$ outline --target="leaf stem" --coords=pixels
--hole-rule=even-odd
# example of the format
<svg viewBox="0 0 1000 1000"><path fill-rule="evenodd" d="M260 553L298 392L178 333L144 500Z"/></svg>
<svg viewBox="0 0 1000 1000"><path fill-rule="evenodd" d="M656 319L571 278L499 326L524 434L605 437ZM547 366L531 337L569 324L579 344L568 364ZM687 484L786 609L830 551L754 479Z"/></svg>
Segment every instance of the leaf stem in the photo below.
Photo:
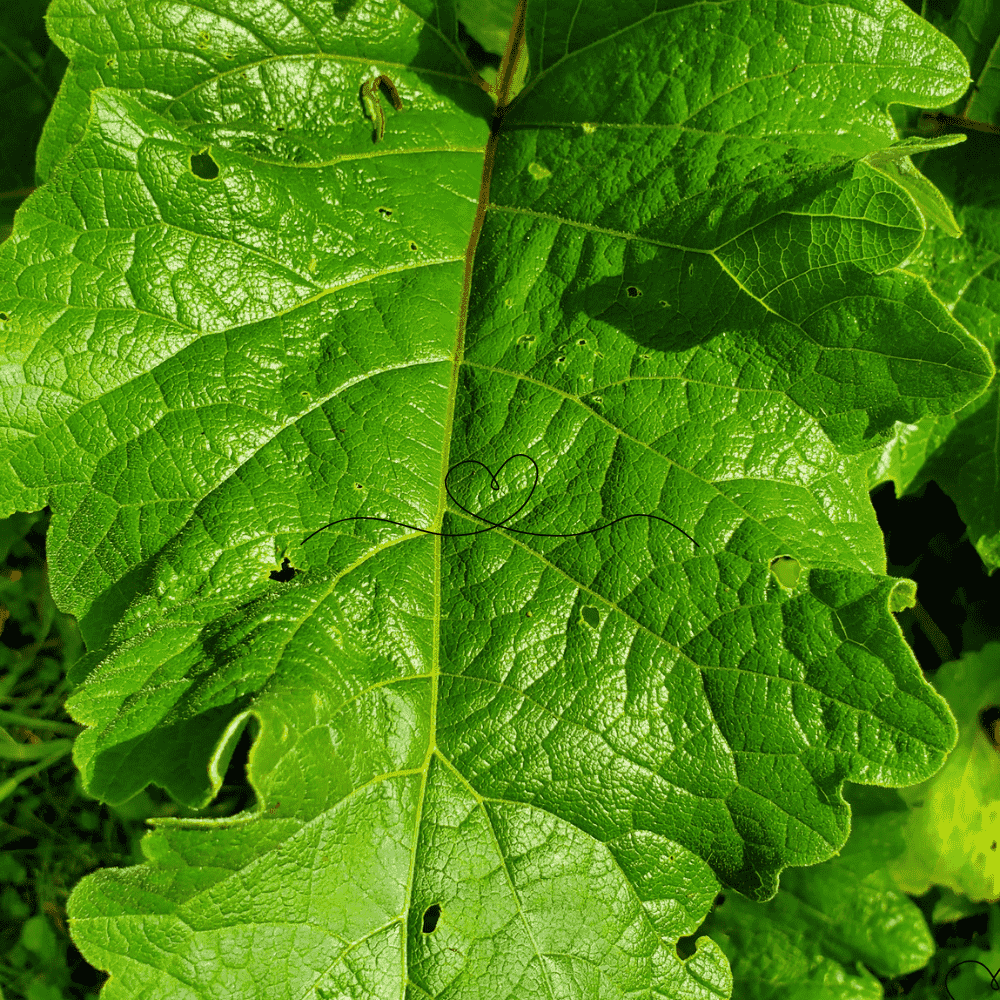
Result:
<svg viewBox="0 0 1000 1000"><path fill-rule="evenodd" d="M955 659L954 652L947 637L933 620L919 600L917 599L913 609L917 623L934 648L942 663L950 662Z"/></svg>
<svg viewBox="0 0 1000 1000"><path fill-rule="evenodd" d="M66 736L74 737L82 731L82 727L77 725L44 718L38 718L0 709L0 724L7 725L22 725L26 727L51 731Z"/></svg>

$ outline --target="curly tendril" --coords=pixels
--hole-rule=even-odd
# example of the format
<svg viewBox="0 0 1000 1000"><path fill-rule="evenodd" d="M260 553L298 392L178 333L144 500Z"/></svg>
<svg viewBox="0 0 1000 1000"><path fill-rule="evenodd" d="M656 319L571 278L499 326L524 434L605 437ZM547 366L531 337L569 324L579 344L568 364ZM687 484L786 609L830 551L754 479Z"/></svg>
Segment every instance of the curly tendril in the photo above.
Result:
<svg viewBox="0 0 1000 1000"><path fill-rule="evenodd" d="M488 526L471 532L455 533L437 532L384 518L367 516L358 516L339 519L331 522L308 535L300 544L301 545L325 529L337 524L355 520L368 520L379 521L442 537L468 537L501 527L521 512L530 500L537 486L539 477L538 465L532 457L521 452L508 458L498 469L498 474L511 461L519 457L527 458L534 466L534 482L528 497L517 510L500 522L494 522L470 511L453 496L448 485L449 477L461 466L474 463L489 472L491 479L491 489L498 491L500 487L497 477L485 464L473 459L467 459L451 467L446 475L445 486L449 498L453 503L470 516L486 522ZM569 538L596 532L633 517L645 517L665 523L684 534L695 546L700 547L693 537L673 522L651 514L636 513L622 516L607 524L573 533L538 533L510 527L510 531L535 537L546 537Z"/></svg>

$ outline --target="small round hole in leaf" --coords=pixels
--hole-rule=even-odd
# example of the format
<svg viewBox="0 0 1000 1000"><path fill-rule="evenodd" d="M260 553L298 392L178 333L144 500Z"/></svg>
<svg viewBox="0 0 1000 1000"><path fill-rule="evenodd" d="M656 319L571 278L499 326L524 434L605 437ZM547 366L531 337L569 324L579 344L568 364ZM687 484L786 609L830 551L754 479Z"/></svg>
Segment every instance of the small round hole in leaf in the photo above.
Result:
<svg viewBox="0 0 1000 1000"><path fill-rule="evenodd" d="M802 567L798 560L790 556L784 555L771 559L770 568L772 573L783 588L791 590L795 587L802 571Z"/></svg>
<svg viewBox="0 0 1000 1000"><path fill-rule="evenodd" d="M428 907L423 916L423 933L427 934L431 933L435 930L440 917L441 909L440 905L435 903Z"/></svg>
<svg viewBox="0 0 1000 1000"><path fill-rule="evenodd" d="M220 174L219 166L209 153L201 152L196 154L192 154L190 160L190 165L192 173L201 179L212 180L216 179Z"/></svg>

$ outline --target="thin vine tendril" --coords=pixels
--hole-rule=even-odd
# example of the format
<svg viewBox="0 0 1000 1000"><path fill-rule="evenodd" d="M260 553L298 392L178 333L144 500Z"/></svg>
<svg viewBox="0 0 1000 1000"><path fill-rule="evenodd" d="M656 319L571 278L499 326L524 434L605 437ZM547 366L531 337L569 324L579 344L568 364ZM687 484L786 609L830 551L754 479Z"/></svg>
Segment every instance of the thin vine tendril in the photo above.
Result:
<svg viewBox="0 0 1000 1000"><path fill-rule="evenodd" d="M442 537L468 537L501 527L520 513L529 502L538 484L539 472L537 463L529 455L518 453L508 458L498 469L498 474L511 461L519 457L527 458L534 466L534 482L528 497L517 510L500 522L494 522L470 511L452 495L448 482L452 474L463 465L476 464L490 473L492 490L498 491L500 487L497 477L485 464L474 459L467 459L451 467L446 475L445 486L449 499L464 512L470 516L486 522L488 526L471 532L455 533L437 532L381 517L359 516L344 518L333 521L308 535L300 544L301 545L322 531L337 524L355 520L368 520L379 521ZM562 534L532 532L512 527L506 530L536 537L569 538L596 532L633 517L645 517L665 523L684 534L695 546L700 547L693 537L673 522L652 514L637 513L622 516L607 524L577 532Z"/></svg>

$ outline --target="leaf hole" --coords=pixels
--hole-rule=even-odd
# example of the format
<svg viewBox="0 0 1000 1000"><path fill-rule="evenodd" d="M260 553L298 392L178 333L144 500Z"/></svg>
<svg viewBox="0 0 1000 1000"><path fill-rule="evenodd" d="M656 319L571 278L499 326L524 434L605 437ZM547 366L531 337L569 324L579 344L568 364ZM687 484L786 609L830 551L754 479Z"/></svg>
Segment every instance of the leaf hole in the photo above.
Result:
<svg viewBox="0 0 1000 1000"><path fill-rule="evenodd" d="M287 556L283 561L279 570L271 571L269 575L270 580L277 582L289 582L296 576L298 572L291 564Z"/></svg>
<svg viewBox="0 0 1000 1000"><path fill-rule="evenodd" d="M428 934L433 932L436 928L440 917L441 911L440 905L435 903L428 907L423 916L423 933Z"/></svg>
<svg viewBox="0 0 1000 1000"><path fill-rule="evenodd" d="M0 312L0 322L7 322L10 318L9 314L5 312Z"/></svg>
<svg viewBox="0 0 1000 1000"><path fill-rule="evenodd" d="M391 219L394 211L390 208L380 206L378 209L379 214L386 219Z"/></svg>
<svg viewBox="0 0 1000 1000"><path fill-rule="evenodd" d="M587 342L585 339L582 338L577 341L577 345L580 346L585 346Z"/></svg>
<svg viewBox="0 0 1000 1000"><path fill-rule="evenodd" d="M994 748L1000 750L1000 707L994 705L982 709L979 713L979 722Z"/></svg>
<svg viewBox="0 0 1000 1000"><path fill-rule="evenodd" d="M191 155L190 160L190 168L192 173L199 178L209 180L214 180L219 176L220 170L218 165L214 159L209 153L203 152Z"/></svg>
<svg viewBox="0 0 1000 1000"><path fill-rule="evenodd" d="M692 935L678 938L675 948L677 956L681 961L685 961L695 954L696 950L696 936Z"/></svg>
<svg viewBox="0 0 1000 1000"><path fill-rule="evenodd" d="M640 289L636 286L627 286L626 290L626 294L631 298L636 298L641 297L641 293Z"/></svg>
<svg viewBox="0 0 1000 1000"><path fill-rule="evenodd" d="M600 616L598 610L592 606L586 606L581 611L581 617L584 622L592 628L596 628L600 622Z"/></svg>
<svg viewBox="0 0 1000 1000"><path fill-rule="evenodd" d="M209 47L211 39L210 33L207 31L203 31L198 34L196 45L200 50L204 50Z"/></svg>
<svg viewBox="0 0 1000 1000"><path fill-rule="evenodd" d="M237 815L252 809L257 801L257 797L249 780L250 768L249 757L261 729L256 718L250 715L237 730L229 733L226 742L217 752L216 768L225 774L222 783L211 805L207 807L205 815L219 818Z"/></svg>
<svg viewBox="0 0 1000 1000"><path fill-rule="evenodd" d="M798 582L802 571L802 567L799 561L790 555L782 555L771 560L769 566L772 573L782 587L788 590L794 589Z"/></svg>

